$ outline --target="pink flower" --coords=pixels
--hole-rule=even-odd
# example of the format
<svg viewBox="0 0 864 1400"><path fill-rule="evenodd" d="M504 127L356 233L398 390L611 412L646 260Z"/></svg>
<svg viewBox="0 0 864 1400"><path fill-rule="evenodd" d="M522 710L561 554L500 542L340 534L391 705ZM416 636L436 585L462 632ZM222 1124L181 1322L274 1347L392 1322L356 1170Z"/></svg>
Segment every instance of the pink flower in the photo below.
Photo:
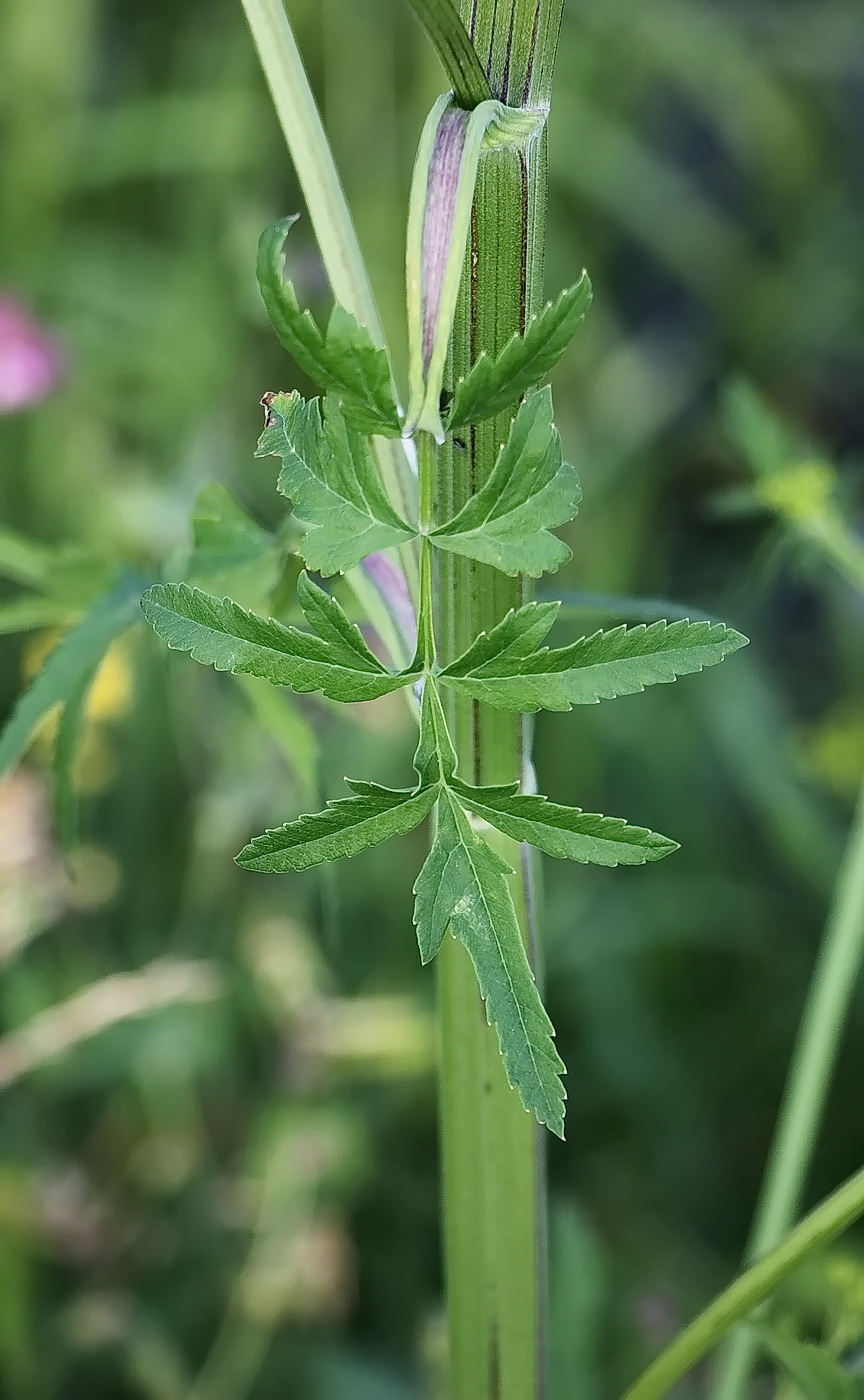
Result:
<svg viewBox="0 0 864 1400"><path fill-rule="evenodd" d="M58 344L48 332L35 320L27 309L11 297L0 295L0 413L7 413L25 408L40 401L53 389L61 374L61 356Z"/></svg>

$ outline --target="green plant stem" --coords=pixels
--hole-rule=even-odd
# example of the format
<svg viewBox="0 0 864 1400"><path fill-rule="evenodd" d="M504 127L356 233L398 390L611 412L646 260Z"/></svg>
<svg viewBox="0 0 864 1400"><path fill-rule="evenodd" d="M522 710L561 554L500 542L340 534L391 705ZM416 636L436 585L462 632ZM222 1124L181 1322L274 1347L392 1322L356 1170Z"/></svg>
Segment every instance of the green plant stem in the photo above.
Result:
<svg viewBox="0 0 864 1400"><path fill-rule="evenodd" d="M862 782L854 818L836 883L832 904L788 1074L787 1084L746 1255L746 1262L760 1259L782 1239L796 1218L813 1153L839 1045L864 955L864 786ZM735 1400L742 1394L757 1351L756 1338L743 1328L731 1338L719 1365L713 1392L716 1400Z"/></svg>
<svg viewBox="0 0 864 1400"><path fill-rule="evenodd" d="M434 523L435 481L437 461L437 449L433 439L426 432L419 434L418 451L419 500L419 518L422 535L421 541L418 625L418 643L425 667L430 669L435 662L437 652L434 621L433 547L427 533Z"/></svg>
<svg viewBox="0 0 864 1400"><path fill-rule="evenodd" d="M376 344L387 347L370 281L338 172L282 0L241 0L266 81L303 193L334 297L366 326ZM375 438L376 453L391 497L410 520L417 488L401 444ZM410 549L399 552L411 584L416 587L416 562Z"/></svg>
<svg viewBox="0 0 864 1400"><path fill-rule="evenodd" d="M834 888L832 901L787 1077L787 1081L744 1261L753 1263L779 1242L795 1220L810 1165L839 1046L864 954L864 782L862 778L855 814ZM819 549L852 585L864 589L864 551L849 531L839 513L832 507L798 524L798 531ZM742 1329L730 1337L721 1354L712 1390L713 1400L738 1400L745 1388L756 1355L757 1341L752 1332Z"/></svg>
<svg viewBox="0 0 864 1400"><path fill-rule="evenodd" d="M492 96L488 80L458 12L451 0L408 0L434 46L453 90L454 98L459 105L471 109Z"/></svg>
<svg viewBox="0 0 864 1400"><path fill-rule="evenodd" d="M545 1394L545 1186L541 1136L504 1077L496 1037L488 1027L468 955L454 940L446 939L439 955L440 1103L450 1370L449 1400L537 1400ZM546 184L545 132L521 149L487 155L481 160L464 278L453 336L449 386L484 350L495 355L538 305L541 297ZM547 106L562 0L463 0L462 11L494 95L514 106ZM445 662L524 599L522 583L469 560L439 554L436 635ZM448 716L465 779L477 783L505 783L522 777L525 731L521 719L466 701L456 701ZM470 428L462 442L450 443L439 453L438 518L452 516L487 478L509 429L510 414ZM514 901L532 961L534 945L526 883L513 880ZM517 871L522 869L519 849L509 842L502 852Z"/></svg>
<svg viewBox="0 0 864 1400"><path fill-rule="evenodd" d="M682 1332L624 1395L623 1400L659 1400L717 1344L730 1327L750 1313L771 1294L782 1280L814 1252L831 1241L864 1213L864 1170L860 1170L812 1212L785 1239L741 1276Z"/></svg>
<svg viewBox="0 0 864 1400"><path fill-rule="evenodd" d="M859 541L850 531L836 505L802 524L801 533L821 550L831 561L840 573L856 588L864 591L864 549Z"/></svg>
<svg viewBox="0 0 864 1400"><path fill-rule="evenodd" d="M241 0L278 118L288 145L335 298L366 326L376 344L385 346L384 336L360 247L330 147L287 16L280 0Z"/></svg>

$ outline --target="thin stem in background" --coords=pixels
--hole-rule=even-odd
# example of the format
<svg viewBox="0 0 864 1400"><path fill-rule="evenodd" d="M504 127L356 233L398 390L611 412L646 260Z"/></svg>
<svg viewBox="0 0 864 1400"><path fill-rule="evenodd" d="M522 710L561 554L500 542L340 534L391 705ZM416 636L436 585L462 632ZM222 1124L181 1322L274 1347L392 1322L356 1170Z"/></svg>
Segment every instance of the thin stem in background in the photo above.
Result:
<svg viewBox="0 0 864 1400"><path fill-rule="evenodd" d="M375 343L386 349L385 337L360 246L335 163L282 0L241 0L266 81L300 184L335 299L367 327ZM403 512L412 512L416 485L401 443L375 439L376 452L390 493ZM399 552L411 583L416 587L416 565L412 567L409 551Z"/></svg>
<svg viewBox="0 0 864 1400"><path fill-rule="evenodd" d="M832 901L789 1068L786 1085L745 1256L746 1264L760 1259L783 1239L796 1219L815 1147L842 1035L864 957L864 783L863 779L852 824L834 888ZM805 524L802 531L853 585L864 589L864 552L833 511ZM743 1394L759 1347L753 1331L740 1328L729 1340L720 1358L712 1390L713 1400L738 1400Z"/></svg>
<svg viewBox="0 0 864 1400"><path fill-rule="evenodd" d="M385 346L384 335L356 232L317 106L288 20L280 0L241 0L277 115L297 173L335 299L366 325L376 345Z"/></svg>
<svg viewBox="0 0 864 1400"><path fill-rule="evenodd" d="M661 1400L715 1346L731 1326L745 1317L769 1296L784 1278L812 1254L833 1240L864 1213L864 1173L862 1169L809 1214L785 1240L740 1277L682 1332L626 1393L622 1400Z"/></svg>

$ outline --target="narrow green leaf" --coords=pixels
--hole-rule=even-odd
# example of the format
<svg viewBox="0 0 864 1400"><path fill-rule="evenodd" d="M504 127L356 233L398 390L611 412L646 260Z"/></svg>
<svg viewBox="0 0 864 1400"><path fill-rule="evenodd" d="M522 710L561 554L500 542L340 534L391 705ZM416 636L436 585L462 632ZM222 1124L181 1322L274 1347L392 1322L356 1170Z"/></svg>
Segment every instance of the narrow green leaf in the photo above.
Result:
<svg viewBox="0 0 864 1400"><path fill-rule="evenodd" d="M357 795L328 803L326 809L313 815L306 815L253 839L236 858L238 864L248 869L273 873L299 871L318 864L351 856L392 836L409 832L428 815L438 798L438 789L435 785L414 790L393 790L370 783L357 783Z"/></svg>
<svg viewBox="0 0 864 1400"><path fill-rule="evenodd" d="M789 429L772 410L751 384L744 381L733 381L726 389L723 400L725 424L729 433L757 476L769 476L783 471L805 460L812 460L818 455L812 447Z"/></svg>
<svg viewBox="0 0 864 1400"><path fill-rule="evenodd" d="M356 655L349 656L314 633L305 632L247 611L229 599L220 600L184 584L168 584L151 587L140 602L143 612L154 629L171 648L188 652L194 659L217 670L258 676L278 685L284 685L300 693L320 691L331 699L346 701L370 700L410 683L418 673L390 674L369 652L370 661L363 665Z"/></svg>
<svg viewBox="0 0 864 1400"><path fill-rule="evenodd" d="M415 918L422 961L428 962L437 952L447 928L463 942L472 960L490 1023L496 1026L506 1075L527 1109L559 1136L563 1136L565 1094L560 1076L565 1068L554 1047L552 1025L544 1008L527 959L507 879L510 867L475 834L453 793L445 787L438 805L438 819L432 849L415 884Z"/></svg>
<svg viewBox="0 0 864 1400"><path fill-rule="evenodd" d="M334 397L325 400L323 423L318 400L304 401L297 393L266 395L265 429L258 443L256 456L275 455L283 461L277 488L294 503L294 517L302 531L299 551L309 567L325 575L348 571L366 556L414 538L416 531L399 517L386 496L368 441L348 424Z"/></svg>
<svg viewBox="0 0 864 1400"><path fill-rule="evenodd" d="M495 359L483 352L464 378L456 384L448 422L448 431L454 431L467 424L493 416L514 403L551 371L564 352L584 318L592 300L592 287L584 270L577 284L561 293L556 302L548 304L530 320L523 334L514 336Z"/></svg>
<svg viewBox="0 0 864 1400"><path fill-rule="evenodd" d="M622 627L596 633L561 649L543 649L527 658L507 657L489 662L463 674L460 659L441 673L438 681L501 709L531 712L542 708L563 711L574 706L638 692L651 684L666 683L720 662L725 656L747 644L747 638L723 624L681 621L668 624L661 621L648 626Z"/></svg>
<svg viewBox="0 0 864 1400"><path fill-rule="evenodd" d="M80 734L86 710L87 701L97 668L93 667L83 676L63 707L58 722L53 751L54 804L58 838L62 849L69 852L76 844L78 821L78 796L75 782L74 767Z"/></svg>
<svg viewBox="0 0 864 1400"><path fill-rule="evenodd" d="M568 621L593 615L633 623L642 622L690 620L715 622L716 618L688 604L684 604L664 598L636 597L626 595L606 594L566 590L560 592L556 591L555 599L561 606L560 621Z"/></svg>
<svg viewBox="0 0 864 1400"><path fill-rule="evenodd" d="M11 531L0 529L0 576L21 584L39 589L46 586L51 573L52 553L49 549Z"/></svg>
<svg viewBox="0 0 864 1400"><path fill-rule="evenodd" d="M788 1375L804 1400L851 1400L854 1395L852 1380L837 1360L822 1349L763 1324L755 1324L754 1328L763 1347Z"/></svg>
<svg viewBox="0 0 864 1400"><path fill-rule="evenodd" d="M60 598L29 596L17 597L0 605L0 634L10 634L59 625L69 620L71 606Z"/></svg>
<svg viewBox="0 0 864 1400"><path fill-rule="evenodd" d="M528 656L542 643L557 618L560 606L557 602L532 602L516 610L512 610L488 632L481 632L466 652L446 669L447 676L466 675L493 661L511 660Z"/></svg>
<svg viewBox="0 0 864 1400"><path fill-rule="evenodd" d="M475 814L515 840L532 844L551 856L604 866L639 865L662 858L678 848L677 843L642 827L630 825L623 819L587 813L579 809L557 804L540 795L519 795L510 787L473 788L451 778L451 785L461 801Z"/></svg>
<svg viewBox="0 0 864 1400"><path fill-rule="evenodd" d="M280 221L265 230L259 241L257 273L260 290L270 320L281 342L304 372L315 382L339 395L345 413L359 432L395 437L400 434L400 423L386 350L376 347L368 330L338 303L334 306L325 334L321 331L308 310L300 310L292 284L283 280L283 247L287 233L300 216L296 215Z"/></svg>
<svg viewBox="0 0 864 1400"><path fill-rule="evenodd" d="M130 586L102 599L73 627L66 633L48 657L28 689L22 693L0 738L0 775L7 771L26 749L38 724L56 705L66 703L102 658L111 642L137 620L140 592Z"/></svg>
<svg viewBox="0 0 864 1400"><path fill-rule="evenodd" d="M82 613L90 608L101 598L110 595L123 566L123 561L111 552L104 553L81 545L59 547L51 552L50 569L39 587L52 598L62 601L70 612Z"/></svg>
<svg viewBox="0 0 864 1400"><path fill-rule="evenodd" d="M89 608L96 601L110 592L118 574L119 557L93 552L82 545L47 547L7 530L0 530L0 576L49 596L44 601L47 609L49 597L56 613L61 605L65 605L65 612L59 620L63 621L72 614ZM20 630L11 622L1 630Z"/></svg>
<svg viewBox="0 0 864 1400"><path fill-rule="evenodd" d="M574 468L562 461L559 435L553 425L551 392L548 387L526 398L514 419L509 436L486 483L450 521L434 530L430 536L437 547L487 563L509 574L526 574L533 577L556 569L571 556L569 548L548 531L574 517L582 494Z"/></svg>
<svg viewBox="0 0 864 1400"><path fill-rule="evenodd" d="M419 743L412 763L422 782L431 783L441 779L448 780L456 770L457 756L449 732L439 693L434 678L427 676L424 681L421 705Z"/></svg>

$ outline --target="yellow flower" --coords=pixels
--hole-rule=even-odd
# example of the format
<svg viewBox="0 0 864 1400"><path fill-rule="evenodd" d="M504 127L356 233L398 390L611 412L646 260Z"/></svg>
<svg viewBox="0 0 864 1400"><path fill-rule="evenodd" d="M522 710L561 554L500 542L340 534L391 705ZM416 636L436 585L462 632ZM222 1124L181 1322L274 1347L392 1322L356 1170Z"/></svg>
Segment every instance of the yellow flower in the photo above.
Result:
<svg viewBox="0 0 864 1400"><path fill-rule="evenodd" d="M826 514L831 508L836 478L836 473L830 464L820 461L811 461L797 464L773 473L757 481L757 491L760 498L768 507L791 522L798 524L805 523Z"/></svg>

